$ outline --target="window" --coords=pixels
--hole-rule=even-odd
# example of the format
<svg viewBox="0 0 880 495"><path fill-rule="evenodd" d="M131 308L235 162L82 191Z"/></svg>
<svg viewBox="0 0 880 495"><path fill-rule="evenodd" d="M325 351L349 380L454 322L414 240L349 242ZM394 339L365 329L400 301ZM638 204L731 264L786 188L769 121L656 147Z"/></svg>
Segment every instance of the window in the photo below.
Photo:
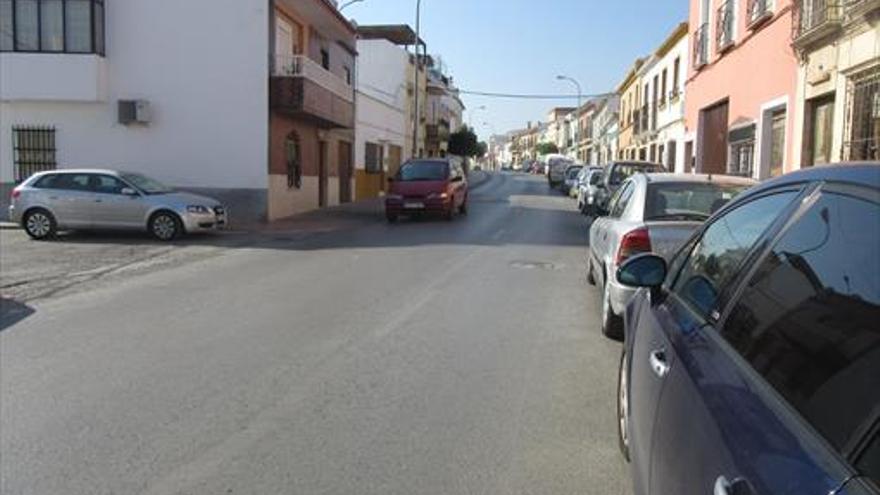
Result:
<svg viewBox="0 0 880 495"><path fill-rule="evenodd" d="M287 178L288 188L296 188L298 189L302 187L302 153L298 133L292 132L285 138L285 154L287 170Z"/></svg>
<svg viewBox="0 0 880 495"><path fill-rule="evenodd" d="M373 143L366 143L365 150L365 169L367 173L376 174L381 173L383 169L382 149L380 145Z"/></svg>
<svg viewBox="0 0 880 495"><path fill-rule="evenodd" d="M674 99L678 97L680 93L679 87L680 79L680 58L675 58L673 66L673 77L672 88L671 92L670 99Z"/></svg>
<svg viewBox="0 0 880 495"><path fill-rule="evenodd" d="M722 331L724 338L820 433L842 453L850 449L874 419L880 373L880 297L880 257L875 253L880 242L880 231L870 228L880 217L880 198L876 192L862 194L856 190L847 190L846 194L826 193L784 235L759 266L733 310Z"/></svg>
<svg viewBox="0 0 880 495"><path fill-rule="evenodd" d="M783 174L786 122L786 111L784 108L779 110L774 111L771 116L771 137L770 141L771 145L770 156L770 176L775 177Z"/></svg>
<svg viewBox="0 0 880 495"><path fill-rule="evenodd" d="M688 183L662 182L648 185L644 217L646 221L657 220L681 220L704 221L745 189L747 186L723 184L717 182L697 183Z"/></svg>
<svg viewBox="0 0 880 495"><path fill-rule="evenodd" d="M352 85L352 74L351 70L348 66L344 66L345 80L348 85Z"/></svg>
<svg viewBox="0 0 880 495"><path fill-rule="evenodd" d="M848 141L844 145L844 160L880 160L880 66L876 66L852 78L848 85L847 98L847 117L845 137Z"/></svg>
<svg viewBox="0 0 880 495"><path fill-rule="evenodd" d="M612 201L610 210L609 211L609 218L620 218L628 206L633 194L635 188L631 182L627 182L621 189L615 200Z"/></svg>
<svg viewBox="0 0 880 495"><path fill-rule="evenodd" d="M324 69L329 71L330 69L330 56L328 50L322 48L320 52L321 56L321 64Z"/></svg>
<svg viewBox="0 0 880 495"><path fill-rule="evenodd" d="M755 160L755 138L756 126L753 124L731 130L728 136L729 148L727 174L747 177L752 177L753 175Z"/></svg>
<svg viewBox="0 0 880 495"><path fill-rule="evenodd" d="M38 181L34 186L38 188L65 190L88 191L89 187L89 175L85 174L78 174L64 173L62 174L54 174L48 175Z"/></svg>
<svg viewBox="0 0 880 495"><path fill-rule="evenodd" d="M103 55L105 47L104 40L104 0L0 0L0 51L45 52L89 53Z"/></svg>
<svg viewBox="0 0 880 495"><path fill-rule="evenodd" d="M56 169L56 165L55 129L50 127L46 128L36 127L13 127L13 146L15 181L21 182L37 172Z"/></svg>
<svg viewBox="0 0 880 495"><path fill-rule="evenodd" d="M745 258L759 239L797 194L793 192L784 192L758 198L738 207L712 223L705 231L692 250L673 286L673 290L698 313L707 318L714 309L721 291L733 280Z"/></svg>
<svg viewBox="0 0 880 495"><path fill-rule="evenodd" d="M661 83L660 104L661 106L665 105L667 97L667 69L662 70Z"/></svg>
<svg viewBox="0 0 880 495"><path fill-rule="evenodd" d="M107 175L92 175L90 179L90 189L94 192L104 194L121 194L122 188L128 187L117 178Z"/></svg>
<svg viewBox="0 0 880 495"><path fill-rule="evenodd" d="M877 433L863 451L856 464L857 470L863 475L877 484L880 484L880 433Z"/></svg>
<svg viewBox="0 0 880 495"><path fill-rule="evenodd" d="M833 132L833 124L835 101L835 95L832 93L829 95L807 101L805 132L806 139L804 153L804 165L809 166L832 162L831 151Z"/></svg>

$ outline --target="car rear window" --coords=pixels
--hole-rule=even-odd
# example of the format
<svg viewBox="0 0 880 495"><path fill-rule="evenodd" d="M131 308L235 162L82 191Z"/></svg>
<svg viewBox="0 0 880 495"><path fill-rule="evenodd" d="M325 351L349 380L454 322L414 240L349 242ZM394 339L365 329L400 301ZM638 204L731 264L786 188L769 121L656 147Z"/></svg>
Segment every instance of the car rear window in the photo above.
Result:
<svg viewBox="0 0 880 495"><path fill-rule="evenodd" d="M398 180L403 181L432 181L445 180L448 176L448 164L438 161L413 161L405 164L401 169L398 176Z"/></svg>
<svg viewBox="0 0 880 495"><path fill-rule="evenodd" d="M85 191L89 189L89 176L86 174L80 174L63 173L59 174L49 174L37 180L32 187L44 189L54 189L77 190Z"/></svg>
<svg viewBox="0 0 880 495"><path fill-rule="evenodd" d="M647 173L652 173L666 171L661 165L646 163L620 163L613 165L613 168L610 179L610 184L619 184L636 173L642 172Z"/></svg>
<svg viewBox="0 0 880 495"><path fill-rule="evenodd" d="M706 219L732 199L748 187L728 184L683 182L681 183L656 183L648 185L645 213L645 220L691 220L702 221Z"/></svg>

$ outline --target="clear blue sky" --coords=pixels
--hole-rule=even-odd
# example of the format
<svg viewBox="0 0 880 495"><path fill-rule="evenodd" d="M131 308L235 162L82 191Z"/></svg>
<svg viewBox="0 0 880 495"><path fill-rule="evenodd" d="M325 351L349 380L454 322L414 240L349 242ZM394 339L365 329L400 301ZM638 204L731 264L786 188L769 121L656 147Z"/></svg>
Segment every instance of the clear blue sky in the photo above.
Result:
<svg viewBox="0 0 880 495"><path fill-rule="evenodd" d="M440 54L460 89L508 93L575 94L572 83L556 80L556 75L561 73L579 80L585 93L600 93L610 91L618 84L635 58L653 51L678 23L687 19L688 0L422 0L422 38L427 42L429 54ZM543 119L551 106L574 106L575 101L537 100L533 101L464 96L469 111L485 104L487 110L474 112L473 125L482 137L492 133L492 128L481 124L488 121L499 132L525 126L526 121ZM362 24L415 24L415 0L367 0L350 6L342 12Z"/></svg>

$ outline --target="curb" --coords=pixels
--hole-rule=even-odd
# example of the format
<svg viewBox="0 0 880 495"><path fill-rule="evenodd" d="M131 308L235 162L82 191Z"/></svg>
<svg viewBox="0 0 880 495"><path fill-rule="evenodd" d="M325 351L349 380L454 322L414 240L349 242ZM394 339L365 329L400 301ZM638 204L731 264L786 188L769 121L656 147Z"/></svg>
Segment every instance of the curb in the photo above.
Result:
<svg viewBox="0 0 880 495"><path fill-rule="evenodd" d="M0 221L0 230L17 230L21 228L18 224L12 222L4 221Z"/></svg>

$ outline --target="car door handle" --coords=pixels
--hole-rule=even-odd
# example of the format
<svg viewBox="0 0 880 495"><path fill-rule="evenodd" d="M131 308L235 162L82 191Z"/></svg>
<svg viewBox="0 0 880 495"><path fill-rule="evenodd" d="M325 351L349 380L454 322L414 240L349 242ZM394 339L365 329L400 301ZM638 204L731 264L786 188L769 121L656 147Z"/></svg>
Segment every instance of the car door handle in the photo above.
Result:
<svg viewBox="0 0 880 495"><path fill-rule="evenodd" d="M666 355L665 349L659 349L650 353L649 358L649 363L652 370L658 377L663 378L668 374L670 367Z"/></svg>
<svg viewBox="0 0 880 495"><path fill-rule="evenodd" d="M716 481L714 486L713 495L754 495L754 491L746 480L739 478L731 482L724 476L719 476Z"/></svg>

